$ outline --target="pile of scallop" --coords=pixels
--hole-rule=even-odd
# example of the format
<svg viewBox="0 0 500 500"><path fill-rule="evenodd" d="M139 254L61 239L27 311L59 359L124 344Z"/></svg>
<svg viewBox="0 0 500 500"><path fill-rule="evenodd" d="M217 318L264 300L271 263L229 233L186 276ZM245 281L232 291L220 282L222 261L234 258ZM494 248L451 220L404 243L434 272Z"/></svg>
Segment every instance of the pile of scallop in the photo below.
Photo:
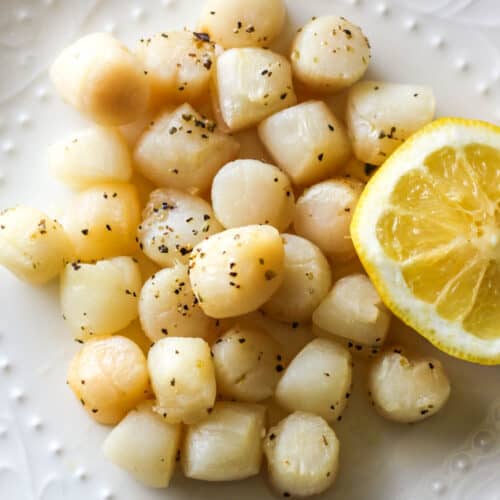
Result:
<svg viewBox="0 0 500 500"><path fill-rule="evenodd" d="M178 460L186 477L208 481L233 481L257 475L265 456L270 482L280 495L301 497L321 493L333 484L339 464L339 443L334 430L350 397L353 357L370 364L368 386L377 413L395 422L416 422L437 413L449 396L450 384L440 362L432 359L410 359L397 347L383 348L392 316L358 262L349 234L350 220L368 177L409 135L433 118L435 100L429 87L369 81L358 82L370 62L370 45L360 28L341 16L314 17L298 30L286 57L268 48L284 28L285 8L282 0L208 0L195 31L169 31L144 37L132 51L107 33L89 34L61 51L49 74L62 99L96 124L49 146L50 172L76 192L59 222L38 210L21 205L0 214L0 263L28 282L42 284L60 276L60 300L64 320L82 347L70 363L68 384L91 418L102 424L115 426L104 442L104 453L110 460L150 487L167 487ZM345 123L323 99L348 88Z"/></svg>

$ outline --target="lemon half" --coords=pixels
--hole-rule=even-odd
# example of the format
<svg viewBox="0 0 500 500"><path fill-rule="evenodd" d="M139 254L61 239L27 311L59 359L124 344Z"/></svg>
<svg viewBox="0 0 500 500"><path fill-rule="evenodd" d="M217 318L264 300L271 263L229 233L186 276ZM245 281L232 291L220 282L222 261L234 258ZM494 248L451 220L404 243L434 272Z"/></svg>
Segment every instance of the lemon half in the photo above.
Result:
<svg viewBox="0 0 500 500"><path fill-rule="evenodd" d="M384 164L366 186L355 211L351 227L351 235L360 259L386 304L405 322L442 350L456 357L483 364L500 364L500 127L479 121L454 118L443 118L430 123L405 142Z"/></svg>

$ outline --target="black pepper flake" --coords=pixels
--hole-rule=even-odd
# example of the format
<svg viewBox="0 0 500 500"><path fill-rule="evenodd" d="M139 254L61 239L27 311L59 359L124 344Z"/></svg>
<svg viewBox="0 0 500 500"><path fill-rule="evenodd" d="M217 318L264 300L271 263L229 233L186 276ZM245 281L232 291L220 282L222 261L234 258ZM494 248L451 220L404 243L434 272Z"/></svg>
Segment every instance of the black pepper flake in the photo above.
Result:
<svg viewBox="0 0 500 500"><path fill-rule="evenodd" d="M355 345L355 349L359 351L360 351L364 348L360 345Z"/></svg>
<svg viewBox="0 0 500 500"><path fill-rule="evenodd" d="M203 61L203 66L208 70L210 70L212 65L212 60L210 59L205 59L204 63Z"/></svg>
<svg viewBox="0 0 500 500"><path fill-rule="evenodd" d="M330 373L328 372L324 372L324 374L326 377L330 377Z"/></svg>
<svg viewBox="0 0 500 500"><path fill-rule="evenodd" d="M171 135L175 134L178 130L177 127L173 126L169 129L169 134Z"/></svg>
<svg viewBox="0 0 500 500"><path fill-rule="evenodd" d="M434 368L434 364L430 362L429 361L429 365L428 363L430 369L433 370Z"/></svg>
<svg viewBox="0 0 500 500"><path fill-rule="evenodd" d="M291 192L290 191L286 191L286 196L289 197L291 196Z"/></svg>
<svg viewBox="0 0 500 500"><path fill-rule="evenodd" d="M374 89L375 91L379 90L379 86L375 86Z"/></svg>
<svg viewBox="0 0 500 500"><path fill-rule="evenodd" d="M269 70L265 69L261 71L261 75L265 76L268 72L268 71Z"/></svg>
<svg viewBox="0 0 500 500"><path fill-rule="evenodd" d="M383 131L382 130L379 134L378 138L381 139L385 138L386 137L386 133Z"/></svg>
<svg viewBox="0 0 500 500"><path fill-rule="evenodd" d="M161 33L161 36L164 38L168 38L168 35L165 33Z"/></svg>
<svg viewBox="0 0 500 500"><path fill-rule="evenodd" d="M276 272L272 270L266 270L264 274L266 280L269 281L273 279L277 276Z"/></svg>
<svg viewBox="0 0 500 500"><path fill-rule="evenodd" d="M345 207L347 208L344 208L344 211L348 213L348 211L349 213L351 209L349 207Z"/></svg>
<svg viewBox="0 0 500 500"><path fill-rule="evenodd" d="M334 131L335 129L333 125L329 124L328 123L328 127L330 131Z"/></svg>
<svg viewBox="0 0 500 500"><path fill-rule="evenodd" d="M114 192L112 196L112 198L116 198L118 196L116 192Z"/></svg>
<svg viewBox="0 0 500 500"><path fill-rule="evenodd" d="M269 440L271 440L271 441L275 439L276 437L277 436L273 433L272 432L269 436Z"/></svg>
<svg viewBox="0 0 500 500"><path fill-rule="evenodd" d="M106 224L106 228L108 231L112 231L112 229L110 225L108 224Z"/></svg>
<svg viewBox="0 0 500 500"><path fill-rule="evenodd" d="M236 265L236 263L235 262L231 262L229 265L230 269L233 269Z"/></svg>
<svg viewBox="0 0 500 500"><path fill-rule="evenodd" d="M414 93L413 96L414 97L418 97L419 94L418 93Z"/></svg>
<svg viewBox="0 0 500 500"><path fill-rule="evenodd" d="M194 37L199 40L206 42L210 42L210 37L208 33L200 32L193 32Z"/></svg>
<svg viewBox="0 0 500 500"><path fill-rule="evenodd" d="M259 258L259 263L262 265L264 265L265 262L263 258Z"/></svg>
<svg viewBox="0 0 500 500"><path fill-rule="evenodd" d="M292 325L292 328L296 329L299 325L300 324L296 321L293 321L291 327Z"/></svg>
<svg viewBox="0 0 500 500"><path fill-rule="evenodd" d="M276 358L278 361L282 361L282 356L281 355L277 355Z"/></svg>
<svg viewBox="0 0 500 500"><path fill-rule="evenodd" d="M80 401L83 406L85 406L85 401L81 398L80 397Z"/></svg>
<svg viewBox="0 0 500 500"><path fill-rule="evenodd" d="M82 228L81 233L86 236L89 234L89 230L87 229L83 229Z"/></svg>
<svg viewBox="0 0 500 500"><path fill-rule="evenodd" d="M322 161L324 157L324 153L320 153L317 158L318 158L319 161Z"/></svg>
<svg viewBox="0 0 500 500"><path fill-rule="evenodd" d="M338 416L337 420L339 423L342 419L342 416L340 416L342 415Z"/></svg>
<svg viewBox="0 0 500 500"><path fill-rule="evenodd" d="M158 247L159 252L163 254L168 253L168 251L169 251L167 246L163 244Z"/></svg>
<svg viewBox="0 0 500 500"><path fill-rule="evenodd" d="M90 411L92 411L93 414L94 412L94 414L98 412L98 409L94 408Z"/></svg>
<svg viewBox="0 0 500 500"><path fill-rule="evenodd" d="M80 263L74 262L71 264L73 269L76 271L78 271L81 267Z"/></svg>
<svg viewBox="0 0 500 500"><path fill-rule="evenodd" d="M421 415L425 415L430 411L426 409L420 411Z"/></svg>
<svg viewBox="0 0 500 500"><path fill-rule="evenodd" d="M237 24L238 29L241 29L242 27L242 22L240 21L238 21Z"/></svg>
<svg viewBox="0 0 500 500"><path fill-rule="evenodd" d="M288 94L289 93L284 93L280 95L280 99L282 100L286 99L286 98Z"/></svg>
<svg viewBox="0 0 500 500"><path fill-rule="evenodd" d="M349 40L352 36L352 32L351 31L347 29L343 29L343 31L346 35Z"/></svg>
<svg viewBox="0 0 500 500"><path fill-rule="evenodd" d="M162 334L167 335L168 335L168 330L166 328L162 328L161 330Z"/></svg>
<svg viewBox="0 0 500 500"><path fill-rule="evenodd" d="M213 412L213 408L211 407L210 407L206 409L207 413L210 414Z"/></svg>
<svg viewBox="0 0 500 500"><path fill-rule="evenodd" d="M242 344L246 342L246 339L242 337L243 338L239 338L238 341L241 345Z"/></svg>
<svg viewBox="0 0 500 500"><path fill-rule="evenodd" d="M364 171L367 176L371 175L378 167L375 165L367 163L365 163L364 167Z"/></svg>
<svg viewBox="0 0 500 500"><path fill-rule="evenodd" d="M200 136L204 139L208 139L210 137L208 135L204 134L203 134Z"/></svg>
<svg viewBox="0 0 500 500"><path fill-rule="evenodd" d="M237 277L238 273L236 272L230 272L229 275L233 277Z"/></svg>
<svg viewBox="0 0 500 500"><path fill-rule="evenodd" d="M180 91L182 91L186 88L183 86L182 86L178 87L179 92Z"/></svg>
<svg viewBox="0 0 500 500"><path fill-rule="evenodd" d="M255 27L253 25L249 25L246 29L245 31L248 33L252 33L255 32Z"/></svg>
<svg viewBox="0 0 500 500"><path fill-rule="evenodd" d="M352 348L354 345L352 342L348 342L348 348Z"/></svg>
<svg viewBox="0 0 500 500"><path fill-rule="evenodd" d="M287 498L291 496L290 493L286 492L284 492L283 495L284 497L288 497Z"/></svg>
<svg viewBox="0 0 500 500"><path fill-rule="evenodd" d="M275 177L273 180L274 182L278 182L278 178Z"/></svg>
<svg viewBox="0 0 500 500"><path fill-rule="evenodd" d="M170 384L172 387L175 386L176 380L175 382L175 378L173 378L170 380Z"/></svg>
<svg viewBox="0 0 500 500"><path fill-rule="evenodd" d="M186 219L185 222L188 223L192 221L193 219L193 217L190 217Z"/></svg>
<svg viewBox="0 0 500 500"><path fill-rule="evenodd" d="M283 365L279 364L278 363L275 368L278 373L282 372L284 369Z"/></svg>

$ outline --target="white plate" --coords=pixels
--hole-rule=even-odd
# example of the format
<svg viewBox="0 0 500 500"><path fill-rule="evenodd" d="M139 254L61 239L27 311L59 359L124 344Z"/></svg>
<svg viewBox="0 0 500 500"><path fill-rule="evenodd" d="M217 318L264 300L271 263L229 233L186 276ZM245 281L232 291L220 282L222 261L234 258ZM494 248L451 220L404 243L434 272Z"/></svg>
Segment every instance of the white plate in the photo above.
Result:
<svg viewBox="0 0 500 500"><path fill-rule="evenodd" d="M57 306L56 284L42 289L29 288L0 269L0 498L7 500L55 500L106 499L111 500L190 499L251 500L272 498L262 479L229 484L208 484L175 478L169 492L146 490L104 460L99 447L108 430L91 422L64 383L68 360L77 347L63 325ZM415 334L398 327L406 345L440 356L451 376L453 385L451 400L439 415L413 427L387 423L375 415L367 401L362 372L355 379L352 403L335 429L341 440L341 468L337 484L324 497L345 500L433 499L500 500L500 368L474 366L439 354ZM142 35L181 26L193 26L202 0L0 0L0 207L22 202L51 210L55 201L68 193L45 173L46 144L83 124L83 120L60 102L48 80L46 68L61 47L84 33L106 29L132 45ZM288 0L291 29L279 44L286 48L293 29L312 16L330 13L343 15L362 26L374 47L369 76L387 80L431 84L436 92L439 115L458 115L500 122L500 3L496 0L393 0L389 2L368 0Z"/></svg>

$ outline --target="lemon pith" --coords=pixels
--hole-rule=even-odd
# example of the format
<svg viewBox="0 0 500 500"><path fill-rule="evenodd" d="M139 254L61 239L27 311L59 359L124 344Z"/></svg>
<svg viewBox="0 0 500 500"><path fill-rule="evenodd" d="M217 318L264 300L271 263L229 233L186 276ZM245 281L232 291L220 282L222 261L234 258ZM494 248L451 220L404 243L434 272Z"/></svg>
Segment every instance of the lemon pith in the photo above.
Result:
<svg viewBox="0 0 500 500"><path fill-rule="evenodd" d="M353 242L363 264L386 304L404 321L442 350L460 358L484 364L500 364L500 128L484 122L454 118L444 118L432 122L408 139L384 164L366 186L355 211L351 227Z"/></svg>

